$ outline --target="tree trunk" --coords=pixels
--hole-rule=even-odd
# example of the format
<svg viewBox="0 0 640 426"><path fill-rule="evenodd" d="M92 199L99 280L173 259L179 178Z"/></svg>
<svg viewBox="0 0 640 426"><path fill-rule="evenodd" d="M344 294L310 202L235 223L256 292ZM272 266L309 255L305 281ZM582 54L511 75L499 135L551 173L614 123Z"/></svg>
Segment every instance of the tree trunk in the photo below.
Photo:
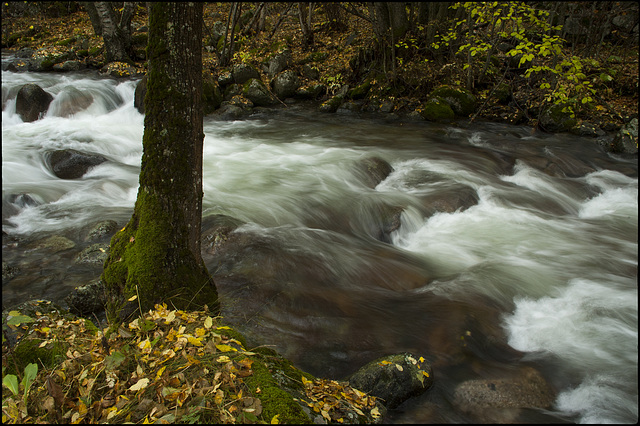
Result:
<svg viewBox="0 0 640 426"><path fill-rule="evenodd" d="M203 147L202 76L202 55L201 50L203 10L202 3L180 3L152 3L149 16L148 63L148 87L145 99L145 127L143 139L143 152L137 199L132 217L128 224L112 238L110 251L102 276L107 292L107 313L114 322L124 321L140 308L143 312L153 307L154 303L165 302L178 309L199 308L206 304L215 312L218 308L216 287L202 260L200 249L200 231L202 208L202 151ZM136 295L138 300L129 300Z"/></svg>
<svg viewBox="0 0 640 426"><path fill-rule="evenodd" d="M130 2L124 2L121 14L117 14L111 2L81 2L90 18L95 33L103 37L105 48L105 58L108 62L119 61L130 62L131 38L131 21L135 8L135 4Z"/></svg>

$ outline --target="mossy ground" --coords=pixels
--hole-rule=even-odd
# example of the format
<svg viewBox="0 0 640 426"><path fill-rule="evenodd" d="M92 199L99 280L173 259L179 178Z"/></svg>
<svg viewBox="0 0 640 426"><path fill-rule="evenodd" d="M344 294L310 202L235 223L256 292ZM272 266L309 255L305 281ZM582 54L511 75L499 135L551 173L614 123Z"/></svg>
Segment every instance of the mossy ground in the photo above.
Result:
<svg viewBox="0 0 640 426"><path fill-rule="evenodd" d="M97 328L91 321L55 311L44 313L36 311L31 318L14 311L3 325L4 331L18 334L18 344L12 345L3 339L3 379L8 374L16 374L21 381L23 366L30 362L38 364L38 372L25 404L21 395L13 395L7 387L3 387L3 423L121 423L125 422L194 423L311 423L310 418L302 407L308 407L307 412L348 423L347 409L365 414L357 420L364 423L378 418L374 399L337 382L318 379L298 369L274 351L264 347L247 350L244 337L209 311L193 311L171 310L164 305L157 305L143 315L112 330ZM15 324L15 318L22 318L23 324Z"/></svg>

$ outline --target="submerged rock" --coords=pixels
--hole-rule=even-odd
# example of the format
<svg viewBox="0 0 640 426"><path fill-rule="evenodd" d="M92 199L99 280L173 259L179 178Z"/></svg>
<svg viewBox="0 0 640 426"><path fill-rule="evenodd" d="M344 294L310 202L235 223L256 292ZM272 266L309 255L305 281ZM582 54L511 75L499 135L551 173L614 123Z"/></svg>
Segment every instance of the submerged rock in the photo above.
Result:
<svg viewBox="0 0 640 426"><path fill-rule="evenodd" d="M471 415L479 421L485 423L510 423L516 421L521 408L531 408L546 409L551 408L555 399L555 393L539 372L532 367L525 367L512 377L500 377L489 379L468 380L458 385L454 391L454 404L464 412Z"/></svg>

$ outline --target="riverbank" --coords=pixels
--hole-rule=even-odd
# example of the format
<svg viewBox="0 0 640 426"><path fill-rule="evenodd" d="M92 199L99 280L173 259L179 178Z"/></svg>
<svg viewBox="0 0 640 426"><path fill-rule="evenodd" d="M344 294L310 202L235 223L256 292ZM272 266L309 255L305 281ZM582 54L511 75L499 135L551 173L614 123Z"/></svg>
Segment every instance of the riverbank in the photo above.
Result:
<svg viewBox="0 0 640 426"><path fill-rule="evenodd" d="M275 34L264 31L249 37L244 35L236 45L233 58L228 66L221 67L217 52L231 3L205 5L205 35L203 55L205 82L206 112L220 114L230 118L239 118L251 113L254 107L283 106L309 99L317 102L320 112L377 112L420 120L445 121L461 118L532 126L549 132L568 131L584 136L599 137L605 132L615 132L638 116L638 50L603 46L599 65L591 65L587 73L594 78L595 101L569 115L559 110L545 110L529 100L543 96L524 76L525 68L511 69L504 55L496 57L495 77L470 89L462 87L466 74L462 63L441 64L410 57L402 59L393 73L380 73L365 59L373 36L371 26L361 17L351 15L347 25L337 29L319 16L315 25L314 44L309 48L303 48L300 38L300 28L295 16L283 16ZM12 70L65 72L89 68L114 77L140 77L145 74L146 12L145 8L136 8L132 23L135 56L130 63L105 63L103 40L95 35L87 14L81 10L59 18L24 17L3 19L3 51L16 53L24 59L12 65ZM464 108L455 107L461 102L451 97L466 97L470 106ZM242 87L250 78L255 78L254 88ZM615 75L600 82L598 75ZM233 79L239 72L246 77Z"/></svg>

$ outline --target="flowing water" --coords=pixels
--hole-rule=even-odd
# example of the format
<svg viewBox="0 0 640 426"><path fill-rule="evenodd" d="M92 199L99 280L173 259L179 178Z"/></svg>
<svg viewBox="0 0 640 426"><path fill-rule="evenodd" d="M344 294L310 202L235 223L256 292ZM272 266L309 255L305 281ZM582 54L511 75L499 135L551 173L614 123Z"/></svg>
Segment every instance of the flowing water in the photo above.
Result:
<svg viewBox="0 0 640 426"><path fill-rule="evenodd" d="M223 121L205 117L203 229L225 214L242 221L230 244L237 252L212 249L212 242L203 239L203 256L218 285L226 317L258 344L271 344L301 367L317 375L342 378L377 356L408 350L433 362L435 384L430 391L388 414L392 423L476 422L454 404L453 389L466 380L500 377L525 365L536 367L557 392L552 409L520 411L517 421L635 423L638 417L637 222L637 160L606 155L592 140L575 136L533 133L529 128L494 124L444 125L339 114L322 115L294 106L272 113L261 113L242 121ZM137 192L144 118L133 108L134 81L101 80L92 74L13 73L2 71L2 157L3 241L3 261L19 272L3 282L3 306L10 306L35 297L61 301L71 288L98 276L100 269L74 266L74 255L88 244L82 234L95 222L113 218L121 228L130 217ZM57 179L45 161L47 152L67 148L108 158L79 179ZM17 88L33 81L55 96L46 116L26 124L14 113ZM390 162L393 172L372 189L357 166L372 156ZM92 95L93 104L78 113L63 117L60 105L71 87ZM52 253L33 248L33 242L55 234L73 240L76 248ZM381 234L389 209L399 212L396 226Z"/></svg>

